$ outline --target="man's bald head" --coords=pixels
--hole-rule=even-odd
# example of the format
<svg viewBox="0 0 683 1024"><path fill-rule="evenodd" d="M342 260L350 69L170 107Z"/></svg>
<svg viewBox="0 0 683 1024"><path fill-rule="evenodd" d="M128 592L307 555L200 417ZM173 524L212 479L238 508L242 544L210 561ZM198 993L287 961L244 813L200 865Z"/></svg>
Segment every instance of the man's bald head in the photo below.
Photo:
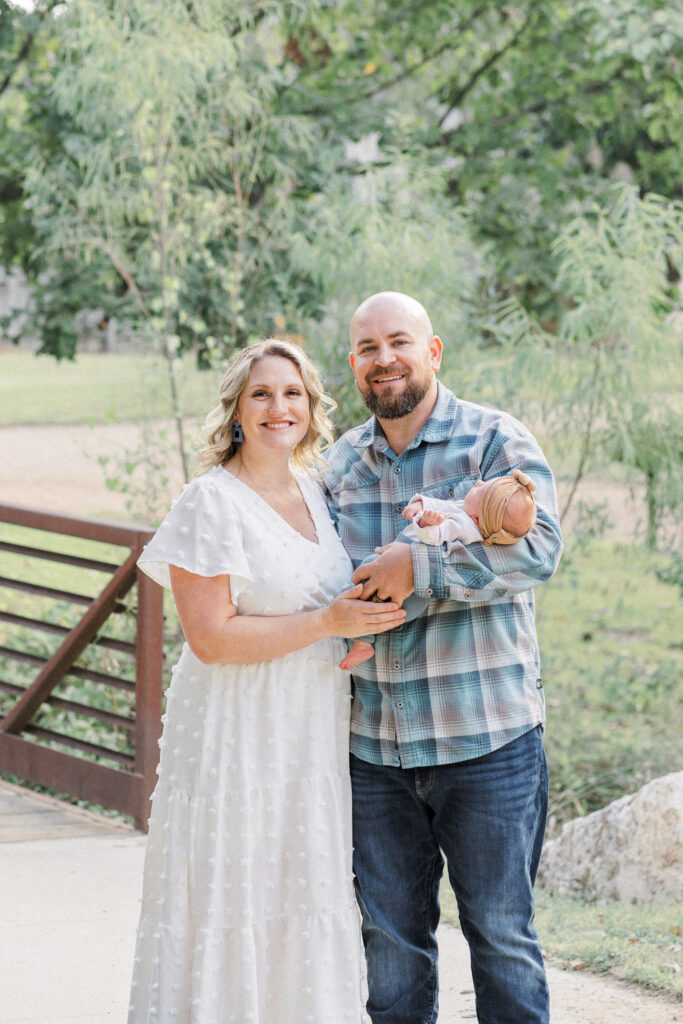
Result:
<svg viewBox="0 0 683 1024"><path fill-rule="evenodd" d="M381 314L386 317L393 315L409 319L412 323L415 333L419 336L429 337L430 341L434 334L430 319L424 307L415 299L403 293L391 291L383 291L374 294L365 299L355 311L351 320L350 331L352 343L356 334L356 328L359 322L376 314Z"/></svg>

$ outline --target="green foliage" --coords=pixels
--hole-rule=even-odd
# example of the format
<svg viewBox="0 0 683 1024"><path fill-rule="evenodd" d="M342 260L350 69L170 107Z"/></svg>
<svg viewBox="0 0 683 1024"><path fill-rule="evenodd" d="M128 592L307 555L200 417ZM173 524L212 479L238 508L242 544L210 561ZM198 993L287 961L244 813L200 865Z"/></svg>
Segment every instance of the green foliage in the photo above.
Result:
<svg viewBox="0 0 683 1024"><path fill-rule="evenodd" d="M204 366L246 341L251 328L248 320L268 293L269 315L280 313L274 267L283 259L290 222L289 196L297 178L293 160L310 152L310 133L300 118L274 117L271 108L280 74L270 58L278 37L274 20L258 30L242 6L216 0L197 6L175 1L161 6L100 1L92 3L73 2L52 27L59 40L59 61L46 102L62 126L58 152L45 152L37 138L23 187L30 200L43 268L76 258L99 305L111 305L117 296L128 295L128 314L138 330L172 356L178 349L194 348ZM45 349L59 355L71 349L43 336ZM111 281L101 274L104 265L115 272ZM274 4L271 19L283 5Z"/></svg>
<svg viewBox="0 0 683 1024"><path fill-rule="evenodd" d="M57 0L37 0L30 10L20 9L5 0L0 0L0 135L3 144L0 148L0 266L6 267L15 262L28 268L31 262L35 233L31 209L26 206L23 181L34 148L38 143L46 154L52 151L58 129L57 120L46 110L45 99L51 77L55 51L52 27L52 12L57 5Z"/></svg>
<svg viewBox="0 0 683 1024"><path fill-rule="evenodd" d="M470 214L474 237L492 242L500 272L500 292L521 296L553 322L561 305L550 244L567 221L603 199L611 181L631 181L640 191L680 197L683 184L678 149L683 127L680 57L683 17L662 0L628 0L607 4L601 0L525 2L511 6L435 0L418 4L381 4L370 7L347 1L313 10L289 41L299 69L293 97L299 108L329 121L329 136L337 143L375 133L378 151L367 163L380 167L402 156L419 154L423 168L437 167L444 172L444 194Z"/></svg>
<svg viewBox="0 0 683 1024"><path fill-rule="evenodd" d="M105 482L108 489L125 495L125 507L134 518L145 523L159 523L167 511L169 504L169 464L172 460L174 445L167 428L148 421L138 423L138 436L135 444L113 454L98 456L98 462L104 472Z"/></svg>
<svg viewBox="0 0 683 1024"><path fill-rule="evenodd" d="M58 150L47 152L38 136L22 186L36 234L32 258L34 280L44 273L32 322L40 331L43 350L58 356L74 354L73 310L88 301L129 320L129 329L165 356L181 461L187 473L182 410L175 371L175 355L185 349L195 350L201 365L208 366L246 342L250 334L249 317L282 315L277 293L297 294L297 281L284 272L297 161L311 151L311 135L305 123L294 115L275 117L272 105L281 74L270 55L278 40L275 16L285 8L275 3L262 27L255 27L263 15L220 0L193 6L177 0L160 6L143 3L74 0L53 23L60 58L46 100L61 125ZM76 265L83 280L73 280Z"/></svg>
<svg viewBox="0 0 683 1024"><path fill-rule="evenodd" d="M662 582L669 584L678 588L679 594L683 600L683 553L677 552L662 564L657 566L655 570L656 577Z"/></svg>
<svg viewBox="0 0 683 1024"><path fill-rule="evenodd" d="M557 411L568 419L582 418L585 424L574 485L564 510L566 514L578 482L592 456L598 422L606 420L612 435L625 439L631 426L634 430L629 444L630 450L644 446L635 434L642 409L639 375L643 367L659 359L677 361L677 340L671 314L677 306L665 274L665 260L680 262L683 251L683 206L655 196L639 197L628 187L614 189L610 205L569 223L554 246L559 256L559 283L572 306L562 317L557 340L567 345L579 372L564 394ZM653 504L660 497L654 486L648 488L648 498ZM651 505L651 522L660 513ZM666 501L671 508L670 491Z"/></svg>
<svg viewBox="0 0 683 1024"><path fill-rule="evenodd" d="M568 494L562 510L563 519L575 499L578 485L588 470L612 451L619 458L613 438L626 436L632 427L628 451L643 446L635 437L644 404L643 389L657 365L669 367L670 382L658 386L675 392L680 351L675 316L679 302L666 276L667 259L680 263L683 250L683 205L655 196L638 197L630 187L614 186L606 203L567 223L552 246L558 262L558 288L567 303L552 334L542 329L514 299L500 305L489 319L488 330L509 353L508 373L517 390L509 387L504 399L523 419L537 423L560 465L573 467L568 477ZM663 504L656 514L680 500L680 476L662 469L667 485L650 491L654 500ZM672 436L667 452L676 445Z"/></svg>
<svg viewBox="0 0 683 1024"><path fill-rule="evenodd" d="M572 550L555 577L537 592L539 637L548 714L547 742L551 788L551 829L573 816L595 810L655 777L683 767L677 727L681 714L680 676L683 669L680 624L680 598L675 588L656 578L654 572L665 560L636 547L601 541Z"/></svg>
<svg viewBox="0 0 683 1024"><path fill-rule="evenodd" d="M680 413L665 407L653 410L649 404L641 401L619 418L607 434L605 445L611 459L633 468L645 479L648 514L647 535L648 545L652 550L656 549L658 531L662 517L668 512L677 514L683 493L683 418Z"/></svg>
<svg viewBox="0 0 683 1024"><path fill-rule="evenodd" d="M526 1L513 7L438 0L417 4L298 3L238 4L230 0L156 5L76 0L54 16L55 3L42 0L31 14L4 4L0 44L0 119L6 144L0 157L0 211L4 257L21 261L34 281L58 262L75 258L90 305L98 307L125 296L144 302L155 337L163 328L169 344L195 348L203 362L271 329L275 316L295 324L327 299L288 259L291 239L310 236L305 219L308 198L344 194L341 210L359 216L366 204L366 193L353 185L373 171L408 168L413 185L434 181L447 206L468 213L471 237L490 244L497 270L496 295L521 296L554 325L563 301L551 244L568 220L602 202L613 180L630 180L639 191L681 197L680 145L683 103L680 70L681 14L660 0ZM68 354L72 342L51 337L47 350ZM98 265L96 252L115 266L115 286ZM415 206L403 204L413 220L425 209L414 187ZM374 140L374 152L349 146L349 140ZM47 304L35 321L42 329L50 323ZM673 281L681 268L675 261L667 269Z"/></svg>

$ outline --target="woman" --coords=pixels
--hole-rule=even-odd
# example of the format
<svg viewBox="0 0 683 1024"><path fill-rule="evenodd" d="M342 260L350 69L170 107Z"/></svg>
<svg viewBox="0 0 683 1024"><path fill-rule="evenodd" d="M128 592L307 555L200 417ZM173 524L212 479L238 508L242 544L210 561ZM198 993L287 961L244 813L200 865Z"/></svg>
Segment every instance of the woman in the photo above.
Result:
<svg viewBox="0 0 683 1024"><path fill-rule="evenodd" d="M150 822L142 911L135 962L129 1024L322 1024L357 1024L361 1017L358 920L351 885L350 794L348 779L349 676L336 668L345 648L342 639L390 629L405 618L398 606L360 601L361 585L345 591L352 566L332 526L321 491L309 474L331 432L324 405L331 405L309 360L299 348L270 339L239 352L221 382L221 403L208 418L209 443L199 456L199 475L186 487L140 559L141 568L160 583L171 585L186 643L168 691L159 774Z"/></svg>

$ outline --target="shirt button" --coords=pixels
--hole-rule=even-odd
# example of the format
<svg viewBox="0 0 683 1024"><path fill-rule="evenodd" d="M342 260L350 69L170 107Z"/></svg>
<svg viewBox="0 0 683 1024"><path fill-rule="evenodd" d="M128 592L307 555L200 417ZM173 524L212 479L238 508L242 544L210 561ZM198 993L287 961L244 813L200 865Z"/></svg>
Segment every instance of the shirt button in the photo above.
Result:
<svg viewBox="0 0 683 1024"><path fill-rule="evenodd" d="M397 701L396 703L396 707L400 709L403 708L404 704L404 702L402 701Z"/></svg>
<svg viewBox="0 0 683 1024"><path fill-rule="evenodd" d="M393 664L393 668L397 671L400 667L400 661L399 663L398 661Z"/></svg>
<svg viewBox="0 0 683 1024"><path fill-rule="evenodd" d="M394 468L393 470L395 474L400 474L401 472L401 467L399 466L394 466Z"/></svg>
<svg viewBox="0 0 683 1024"><path fill-rule="evenodd" d="M464 595L464 599L468 599L472 596L470 591L465 591L463 597Z"/></svg>
<svg viewBox="0 0 683 1024"><path fill-rule="evenodd" d="M433 592L432 588L428 588L425 592L428 596L430 596L434 593Z"/></svg>

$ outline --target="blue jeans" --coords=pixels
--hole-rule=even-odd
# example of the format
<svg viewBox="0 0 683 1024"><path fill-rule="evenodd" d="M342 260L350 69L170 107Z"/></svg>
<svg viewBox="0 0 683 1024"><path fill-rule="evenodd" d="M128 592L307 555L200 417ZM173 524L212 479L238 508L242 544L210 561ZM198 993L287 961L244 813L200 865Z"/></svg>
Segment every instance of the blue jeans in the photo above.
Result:
<svg viewBox="0 0 683 1024"><path fill-rule="evenodd" d="M354 866L368 970L368 1012L374 1024L433 1024L438 1016L437 929L440 913L438 891L445 853L450 881L456 896L462 930L469 945L479 1024L547 1024L549 1019L548 990L539 941L533 926L533 888L541 852L547 810L548 780L540 726L481 758L448 765L408 769L370 764L350 755L353 792Z"/></svg>

